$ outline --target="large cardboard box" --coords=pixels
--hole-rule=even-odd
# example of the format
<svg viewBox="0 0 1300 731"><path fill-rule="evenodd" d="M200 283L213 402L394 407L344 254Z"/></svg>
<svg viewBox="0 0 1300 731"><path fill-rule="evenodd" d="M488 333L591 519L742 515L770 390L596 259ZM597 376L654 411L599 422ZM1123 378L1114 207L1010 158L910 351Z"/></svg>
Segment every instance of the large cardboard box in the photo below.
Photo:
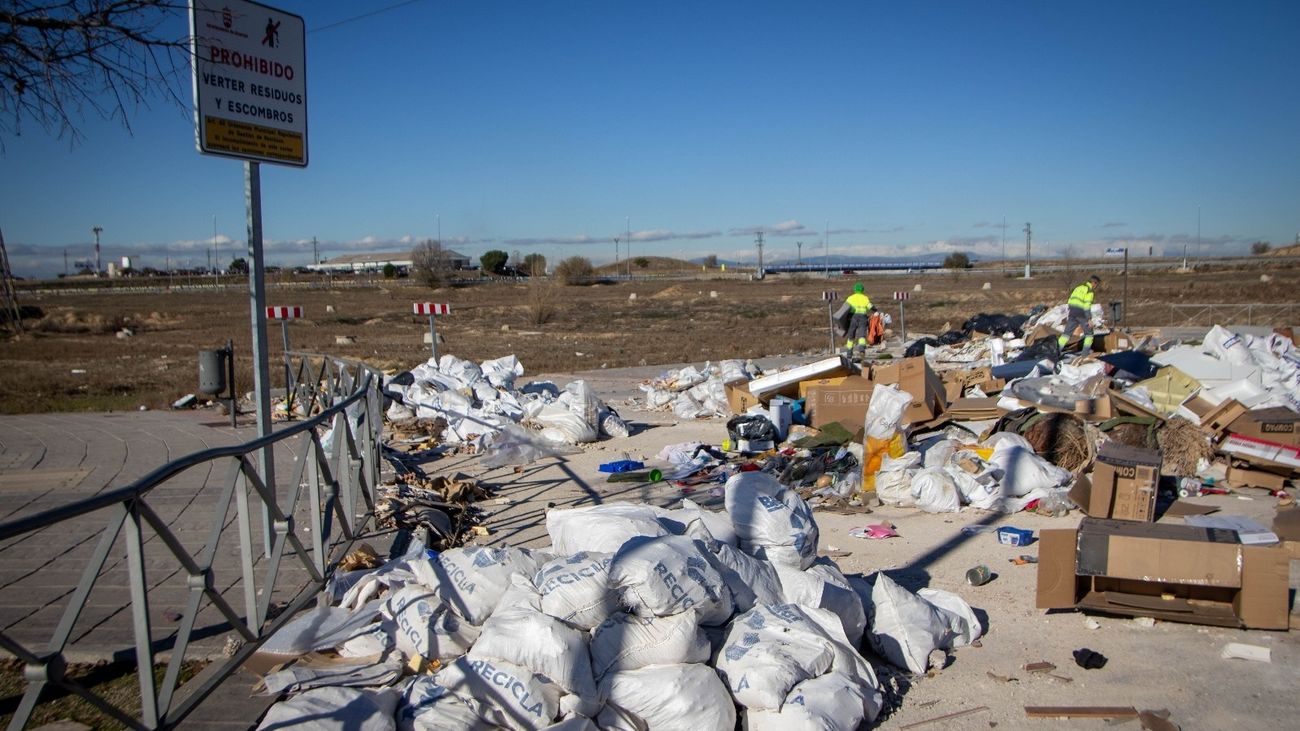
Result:
<svg viewBox="0 0 1300 731"><path fill-rule="evenodd" d="M839 354L810 363L754 378L748 384L748 391L765 404L772 396L781 395L793 399L798 398L799 383L803 381L849 375L851 371L848 362Z"/></svg>
<svg viewBox="0 0 1300 731"><path fill-rule="evenodd" d="M1300 414L1283 407L1270 408L1247 411L1228 425L1227 430L1233 433L1292 447L1300 447Z"/></svg>
<svg viewBox="0 0 1300 731"><path fill-rule="evenodd" d="M870 380L875 383L884 385L893 384L911 395L913 400L904 416L904 422L916 425L929 422L944 413L947 403L943 381L930 367L923 356L903 359L893 363L873 365L870 372Z"/></svg>
<svg viewBox="0 0 1300 731"><path fill-rule="evenodd" d="M876 384L868 379L857 376L850 376L835 384L810 386L805 404L812 426L819 429L833 422L839 422L852 434L863 427L872 392Z"/></svg>
<svg viewBox="0 0 1300 731"><path fill-rule="evenodd" d="M723 385L731 412L735 415L740 415L746 413L750 407L760 405L759 399L750 392L746 381L738 380Z"/></svg>
<svg viewBox="0 0 1300 731"><path fill-rule="evenodd" d="M1097 518L1108 518L1137 521L1155 521L1155 506L1160 474L1161 457L1159 451L1137 448L1107 440L1098 453L1091 480L1078 480L1068 495L1087 515Z"/></svg>
<svg viewBox="0 0 1300 731"><path fill-rule="evenodd" d="M1187 526L1084 518L1075 530L1042 530L1040 539L1036 606L1042 609L1076 608L1126 616L1148 616L1164 620L1224 626L1279 630L1288 629L1289 555L1284 547L1241 546L1235 531Z"/></svg>
<svg viewBox="0 0 1300 731"><path fill-rule="evenodd" d="M837 385L842 383L850 376L841 376L837 377L801 381L798 385L798 390L799 398L807 399L809 389L819 386L824 386Z"/></svg>

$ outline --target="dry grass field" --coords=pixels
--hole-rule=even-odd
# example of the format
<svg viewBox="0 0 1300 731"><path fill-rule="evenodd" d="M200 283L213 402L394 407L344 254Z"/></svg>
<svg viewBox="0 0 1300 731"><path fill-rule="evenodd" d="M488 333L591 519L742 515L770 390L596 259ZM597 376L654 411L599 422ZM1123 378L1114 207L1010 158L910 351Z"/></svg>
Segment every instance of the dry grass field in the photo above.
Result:
<svg viewBox="0 0 1300 731"><path fill-rule="evenodd" d="M906 305L909 334L941 332L980 312L1011 314L1064 300L1070 286L1089 271L1081 263L1068 272L1056 271L1025 281L993 269L902 275L773 276L762 282L692 273L586 286L564 286L546 281L503 281L433 290L406 279L374 278L364 282L278 281L268 284L268 305L303 305L306 318L289 324L292 348L362 359L384 368L406 369L428 358L427 319L411 314L413 301L449 302L453 314L438 319L439 351L476 361L515 353L530 373L577 371L644 364L699 363L709 360L791 353L823 354L828 346L827 309L820 292L832 288L847 296L854 281L861 279L878 305L898 316L891 292L923 286ZM109 291L20 291L20 302L42 313L24 321L24 330L0 340L0 413L161 408L197 388L197 351L235 342L239 391L252 390L249 301L246 289L232 282L223 289L131 289L139 280ZM1261 260L1235 269L1136 272L1129 278L1130 325L1182 324L1170 303L1296 302L1300 273L1293 263ZM1120 278L1110 276L1098 301L1120 299L1123 287ZM270 362L277 364L281 350L280 326L269 328ZM353 336L354 344L337 345L336 336ZM119 338L122 327L133 335Z"/></svg>

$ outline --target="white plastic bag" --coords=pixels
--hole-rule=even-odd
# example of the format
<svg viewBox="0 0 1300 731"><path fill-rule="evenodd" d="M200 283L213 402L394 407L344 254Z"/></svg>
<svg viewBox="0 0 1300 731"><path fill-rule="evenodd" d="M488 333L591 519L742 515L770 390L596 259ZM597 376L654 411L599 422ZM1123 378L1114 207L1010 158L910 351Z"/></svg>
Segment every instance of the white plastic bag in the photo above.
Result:
<svg viewBox="0 0 1300 731"><path fill-rule="evenodd" d="M433 590L417 584L409 584L389 595L383 606L384 627L395 639L396 646L406 657L444 660L464 655L479 637L479 628L469 623L450 610Z"/></svg>
<svg viewBox="0 0 1300 731"><path fill-rule="evenodd" d="M893 383L886 385L877 385L872 391L865 419L866 436L886 440L891 439L901 428L905 411L910 406L912 399L911 395L898 389Z"/></svg>
<svg viewBox="0 0 1300 731"><path fill-rule="evenodd" d="M528 607L507 607L503 606L488 619L473 649L473 656L480 659L506 662L544 676L568 693L576 695L585 704L577 710L589 716L598 712L600 704L591 666L587 632L566 625L555 618Z"/></svg>
<svg viewBox="0 0 1300 731"><path fill-rule="evenodd" d="M557 402L543 407L533 420L542 425L541 436L548 441L565 444L577 444L595 441L597 437L597 428L594 421L588 421L581 415Z"/></svg>
<svg viewBox="0 0 1300 731"><path fill-rule="evenodd" d="M492 614L506 589L511 586L511 575L518 574L531 580L544 560L527 549L515 548L462 547L445 551L435 559L418 559L410 562L418 583L434 590L444 603L472 624L481 626Z"/></svg>
<svg viewBox="0 0 1300 731"><path fill-rule="evenodd" d="M839 619L829 611L793 604L783 604L755 608L735 619L716 658L716 668L737 702L749 709L779 709L794 686L808 679L833 671L844 673L866 688L878 689L875 674L860 655L848 644Z"/></svg>
<svg viewBox="0 0 1300 731"><path fill-rule="evenodd" d="M553 722L559 713L560 688L534 673L509 663L478 658L472 654L458 659L441 669L434 677L435 682L466 701L481 704L495 724L523 731L533 731L544 728Z"/></svg>
<svg viewBox="0 0 1300 731"><path fill-rule="evenodd" d="M702 522L713 539L734 546L738 545L739 539L727 513L719 511L708 510L687 498L682 498L681 507L670 511L671 517L685 525L689 524L692 520L698 520Z"/></svg>
<svg viewBox="0 0 1300 731"><path fill-rule="evenodd" d="M592 670L598 680L611 673L637 669L650 665L658 665L708 662L710 655L710 644L698 627L698 615L693 610L666 617L645 617L619 612L613 614L594 630L590 645Z"/></svg>
<svg viewBox="0 0 1300 731"><path fill-rule="evenodd" d="M510 465L526 465L538 460L574 453L580 450L558 446L554 443L543 438L537 433L516 424L505 424L491 439L487 453L482 462L484 466L492 468Z"/></svg>
<svg viewBox="0 0 1300 731"><path fill-rule="evenodd" d="M877 497L884 504L911 508L916 502L912 494L912 480L917 471L916 467L922 458L920 452L907 452L898 458L893 458L886 454L882 459L880 470L875 474L875 484Z"/></svg>
<svg viewBox="0 0 1300 731"><path fill-rule="evenodd" d="M787 602L824 609L832 612L839 618L843 631L851 646L856 647L860 644L866 624L866 618L862 602L834 561L822 556L811 566L802 572L791 567L775 566L780 579L783 595Z"/></svg>
<svg viewBox="0 0 1300 731"><path fill-rule="evenodd" d="M307 691L272 705L267 711L258 727L259 731L298 729L316 731L395 731L394 716L398 700L398 693L391 689L374 691L343 687L324 687Z"/></svg>
<svg viewBox="0 0 1300 731"><path fill-rule="evenodd" d="M546 527L556 554L571 555L582 551L613 554L629 539L639 536L656 537L670 535L659 519L671 517L667 510L649 505L626 503L608 503L600 505L567 509L552 509L546 512Z"/></svg>
<svg viewBox="0 0 1300 731"><path fill-rule="evenodd" d="M657 731L733 731L736 724L735 709L726 688L712 668L702 664L679 664L675 665L658 665L614 673L606 679L609 703L627 711L645 724L645 728Z"/></svg>
<svg viewBox="0 0 1300 731"><path fill-rule="evenodd" d="M810 507L798 494L786 488L772 475L760 472L742 472L729 479L725 487L725 506L744 550L752 555L772 561L807 568L816 556L819 532Z"/></svg>
<svg viewBox="0 0 1300 731"><path fill-rule="evenodd" d="M980 636L982 629L969 605L954 594L937 590L922 590L926 596L913 595L883 573L877 573L871 595L869 640L872 647L889 662L917 674L927 672L930 653L937 649L948 650L967 644Z"/></svg>
<svg viewBox="0 0 1300 731"><path fill-rule="evenodd" d="M1012 497L1024 496L1035 490L1046 490L1064 485L1073 480L1073 473L1056 466L1038 456L1030 447L1017 444L1010 440L1005 439L997 442L989 462L1003 472L1000 480L1003 494Z"/></svg>
<svg viewBox="0 0 1300 731"><path fill-rule="evenodd" d="M960 496L953 480L943 468L928 468L917 471L912 479L911 493L916 502L916 506L929 513L956 512L960 511Z"/></svg>
<svg viewBox="0 0 1300 731"><path fill-rule="evenodd" d="M609 570L610 585L620 591L623 605L643 616L668 616L692 609L699 613L701 624L716 625L725 623L733 613L732 595L718 570L713 564L714 558L703 544L684 536L665 536L657 538L636 537L625 543L613 557Z"/></svg>
<svg viewBox="0 0 1300 731"><path fill-rule="evenodd" d="M855 731L866 723L874 722L881 709L881 696L879 692L866 687L845 673L833 672L800 683L791 690L780 710L751 710L746 713L745 731Z"/></svg>
<svg viewBox="0 0 1300 731"><path fill-rule="evenodd" d="M540 606L545 613L569 624L587 630L594 628L618 608L617 593L609 586L608 570L613 554L589 552L579 552L567 557L555 559L544 565L534 578L534 583L541 595Z"/></svg>
<svg viewBox="0 0 1300 731"><path fill-rule="evenodd" d="M413 676L402 689L396 720L398 731L494 731L499 727L487 719L492 716L491 712L485 712L481 704L475 701L463 699L439 685L429 676Z"/></svg>

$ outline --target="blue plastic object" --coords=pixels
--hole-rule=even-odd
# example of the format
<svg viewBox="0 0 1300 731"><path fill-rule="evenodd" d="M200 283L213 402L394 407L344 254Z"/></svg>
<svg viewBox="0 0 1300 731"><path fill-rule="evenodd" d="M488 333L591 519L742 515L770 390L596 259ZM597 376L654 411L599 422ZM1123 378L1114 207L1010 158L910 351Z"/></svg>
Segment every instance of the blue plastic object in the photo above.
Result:
<svg viewBox="0 0 1300 731"><path fill-rule="evenodd" d="M1011 527L1002 527L997 530L998 543L1015 546L1022 546L1027 545L1033 541L1033 531Z"/></svg>
<svg viewBox="0 0 1300 731"><path fill-rule="evenodd" d="M620 460L599 465L599 471L607 473L620 473L638 470L644 468L644 464L642 462L630 460Z"/></svg>

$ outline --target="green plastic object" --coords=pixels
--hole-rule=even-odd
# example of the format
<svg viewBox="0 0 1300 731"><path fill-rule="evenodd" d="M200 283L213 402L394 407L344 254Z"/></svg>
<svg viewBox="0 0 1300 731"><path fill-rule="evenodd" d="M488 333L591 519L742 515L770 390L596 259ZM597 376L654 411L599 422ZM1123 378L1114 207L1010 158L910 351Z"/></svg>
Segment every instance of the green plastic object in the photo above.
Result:
<svg viewBox="0 0 1300 731"><path fill-rule="evenodd" d="M608 475L607 482L657 482L663 479L661 471L655 468L648 470L625 472Z"/></svg>

